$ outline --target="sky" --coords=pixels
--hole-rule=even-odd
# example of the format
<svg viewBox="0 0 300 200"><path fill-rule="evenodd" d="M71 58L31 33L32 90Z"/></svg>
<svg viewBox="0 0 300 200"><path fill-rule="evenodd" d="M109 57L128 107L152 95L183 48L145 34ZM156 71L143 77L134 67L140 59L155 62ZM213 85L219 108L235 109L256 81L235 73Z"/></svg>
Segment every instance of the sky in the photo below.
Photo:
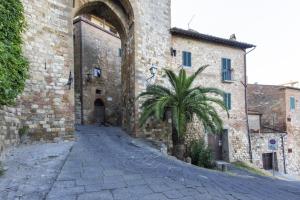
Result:
<svg viewBox="0 0 300 200"><path fill-rule="evenodd" d="M172 0L172 25L181 28L188 29L188 23L193 18L190 24L190 28L203 33L225 38L229 38L231 34L235 33L238 41L246 42L258 46L255 50L248 54L247 58L248 76L249 83L270 84L281 84L292 81L300 81L300 0Z"/></svg>

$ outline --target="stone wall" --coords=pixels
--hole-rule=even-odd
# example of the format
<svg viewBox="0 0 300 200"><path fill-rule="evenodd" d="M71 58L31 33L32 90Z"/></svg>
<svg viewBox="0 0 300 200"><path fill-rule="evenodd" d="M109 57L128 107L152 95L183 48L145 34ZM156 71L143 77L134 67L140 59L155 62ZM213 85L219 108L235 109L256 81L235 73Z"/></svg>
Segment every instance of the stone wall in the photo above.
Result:
<svg viewBox="0 0 300 200"><path fill-rule="evenodd" d="M265 134L265 132L270 132L274 131L287 133L287 136L285 138L286 160L287 164L287 172L291 174L300 174L300 108L300 90L296 88L292 88L280 86L268 85L261 85L256 84L252 85L249 85L248 95L249 99L248 98L249 109L258 111L262 114L261 117L261 132ZM290 97L294 96L296 100L296 106L295 110L290 110ZM256 149L253 149L253 153L256 154ZM258 154L262 153L259 150Z"/></svg>
<svg viewBox="0 0 300 200"><path fill-rule="evenodd" d="M284 89L285 95L285 100L286 104L285 105L286 112L285 120L287 128L286 129L288 134L287 139L287 148L288 154L287 159L289 163L288 167L290 172L297 172L298 176L300 173L300 89L294 88L296 89L290 88L286 88ZM291 110L290 107L290 97L295 97L296 102L295 105L295 110Z"/></svg>
<svg viewBox="0 0 300 200"><path fill-rule="evenodd" d="M18 109L13 108L9 107L1 107L0 110L0 155L7 147L15 145L19 143L19 133L20 123L19 119L20 115L20 110Z"/></svg>
<svg viewBox="0 0 300 200"><path fill-rule="evenodd" d="M171 61L173 70L179 71L180 67L182 64L182 51L188 51L192 53L192 67L185 67L188 74L195 72L200 67L204 65L210 65L197 79L195 86L200 85L206 87L215 87L232 94L232 108L230 111L230 116L228 119L226 112L218 108L220 115L224 121L224 128L228 130L228 143L229 159L230 161L239 160L248 160L249 158L248 143L246 121L245 104L245 90L243 85L245 72L244 69L244 58L245 52L241 49L206 42L177 36L172 36L172 48L176 50L176 57L173 57ZM222 78L221 76L222 72L221 59L223 58L227 58L231 59L233 71L233 82L222 82ZM191 135L202 135L204 132L200 122L195 121L192 128L188 129L192 131Z"/></svg>
<svg viewBox="0 0 300 200"><path fill-rule="evenodd" d="M277 151L275 151L277 155L278 168L279 172L284 172L284 167L282 145L281 136L285 134L283 133L251 133L251 139L253 160L253 164L257 166L262 169L263 169L263 154L266 153L272 153L272 151L268 149L268 144L270 139L275 139L278 143L278 147L279 147Z"/></svg>
<svg viewBox="0 0 300 200"><path fill-rule="evenodd" d="M255 114L249 114L248 117L249 124L249 128L250 132L261 132L261 115Z"/></svg>
<svg viewBox="0 0 300 200"><path fill-rule="evenodd" d="M25 8L25 13L28 26L24 35L24 53L30 63L29 74L29 78L26 83L25 91L18 100L18 107L21 111L20 119L23 124L29 126L30 132L38 138L42 137L48 139L52 139L55 137L73 133L74 129L74 100L73 83L71 88L67 85L70 74L73 76L73 51L72 20L71 16L72 8L72 1L66 0L41 0L37 1L27 0L23 0L23 4Z"/></svg>
<svg viewBox="0 0 300 200"><path fill-rule="evenodd" d="M262 114L261 118L262 128L262 132L271 131L267 127L282 131L286 131L285 115L286 110L285 106L286 102L284 92L285 91L280 89L280 86L273 86L253 84L248 84L248 106L249 110L254 111L258 111Z"/></svg>
<svg viewBox="0 0 300 200"><path fill-rule="evenodd" d="M104 103L105 107L105 122L115 125L121 125L121 101L122 97L121 72L121 61L122 55L118 55L121 48L121 41L118 35L116 35L102 28L85 18L80 18L74 22L74 36L75 41L74 45L75 57L75 65L74 69L76 73L75 84L75 96L80 97L82 91L83 99L82 97L83 107L83 124L93 124L96 122L95 109L94 103L97 99L101 99ZM78 113L76 117L77 121L81 121L81 98L76 99L76 113ZM101 77L95 77L93 71L96 67L101 69ZM80 75L82 72L82 78Z"/></svg>
<svg viewBox="0 0 300 200"><path fill-rule="evenodd" d="M153 65L158 66L158 73L153 82L159 84L163 84L167 81L163 76L163 68L170 66L170 57L171 37L170 33L171 23L171 0L154 1L134 0L130 0L135 9L135 46L135 65L136 63L135 72L135 96L138 96L141 92L145 90L147 84L146 80L151 77L149 69ZM140 101L135 104L135 119L133 122L135 131L137 134L142 136L144 132L140 128L139 130L138 120L140 113Z"/></svg>

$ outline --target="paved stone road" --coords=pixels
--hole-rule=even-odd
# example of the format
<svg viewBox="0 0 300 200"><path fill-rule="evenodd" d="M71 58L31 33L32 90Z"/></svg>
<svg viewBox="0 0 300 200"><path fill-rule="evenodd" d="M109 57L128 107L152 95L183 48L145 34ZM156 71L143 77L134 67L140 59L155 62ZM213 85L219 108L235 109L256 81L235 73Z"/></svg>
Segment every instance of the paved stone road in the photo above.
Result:
<svg viewBox="0 0 300 200"><path fill-rule="evenodd" d="M62 167L64 162L66 159L73 144L73 142L66 142L52 143L41 143L26 145L21 145L16 148L13 148L9 151L4 153L6 154L4 161L5 166L8 170L0 178L0 200L40 200L44 198L51 188L51 187Z"/></svg>
<svg viewBox="0 0 300 200"><path fill-rule="evenodd" d="M62 169L62 170L47 197L47 200L160 200L176 199L183 200L205 200L220 199L235 200L239 199L246 200L263 200L267 199L280 200L300 200L300 184L267 178L246 176L234 176L219 172L197 168L168 158L130 138L119 129L115 128L80 127L79 140L74 146Z"/></svg>

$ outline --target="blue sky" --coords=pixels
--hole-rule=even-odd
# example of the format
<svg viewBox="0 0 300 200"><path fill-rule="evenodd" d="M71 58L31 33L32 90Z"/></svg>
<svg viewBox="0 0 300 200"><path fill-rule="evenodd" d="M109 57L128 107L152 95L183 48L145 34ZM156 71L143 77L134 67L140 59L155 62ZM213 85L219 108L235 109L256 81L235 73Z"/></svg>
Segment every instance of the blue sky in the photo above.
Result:
<svg viewBox="0 0 300 200"><path fill-rule="evenodd" d="M237 35L237 40L250 43L257 45L257 49L248 55L248 76L250 84L256 82L263 84L281 84L293 80L300 81L300 10L300 1L294 0L172 0L172 26L175 26L187 29L189 20L194 16L194 18L189 27L200 32L221 37L228 38L233 33Z"/></svg>

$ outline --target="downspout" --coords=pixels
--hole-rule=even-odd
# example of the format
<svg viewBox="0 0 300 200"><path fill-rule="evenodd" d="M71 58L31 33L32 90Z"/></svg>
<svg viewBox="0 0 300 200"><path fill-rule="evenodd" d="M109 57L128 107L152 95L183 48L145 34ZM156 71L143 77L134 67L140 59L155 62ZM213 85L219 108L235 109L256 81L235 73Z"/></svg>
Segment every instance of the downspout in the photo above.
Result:
<svg viewBox="0 0 300 200"><path fill-rule="evenodd" d="M84 125L83 112L83 33L82 26L82 22L80 19L80 94L81 110L81 125Z"/></svg>
<svg viewBox="0 0 300 200"><path fill-rule="evenodd" d="M247 76L247 60L246 58L247 54L248 54L254 50L255 50L256 47L253 47L250 51L246 52L245 50L244 61L244 83L241 83L244 85L245 93L245 108L246 120L247 132L248 140L249 150L249 154L250 162L253 163L253 156L252 151L251 138L249 125L248 110L248 102L247 89L248 85Z"/></svg>
<svg viewBox="0 0 300 200"><path fill-rule="evenodd" d="M282 144L282 149L283 159L284 173L287 174L286 165L286 161L285 150L284 141L284 137L288 135L287 134L286 132L285 135L282 135L280 136Z"/></svg>

